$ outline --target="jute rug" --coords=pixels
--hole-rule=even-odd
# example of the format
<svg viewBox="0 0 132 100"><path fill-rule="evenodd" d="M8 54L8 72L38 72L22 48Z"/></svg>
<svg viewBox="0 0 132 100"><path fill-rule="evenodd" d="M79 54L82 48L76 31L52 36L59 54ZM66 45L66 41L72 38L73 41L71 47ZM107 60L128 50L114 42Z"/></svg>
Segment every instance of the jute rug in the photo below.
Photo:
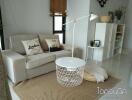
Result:
<svg viewBox="0 0 132 100"><path fill-rule="evenodd" d="M96 88L98 87L102 89L108 89L112 88L115 84L119 82L119 80L115 78L111 77L103 83L99 83L99 84L91 82L85 81L79 86L71 88L62 87L62 86L58 84L56 78L56 74L55 72L51 72L51 73L34 78L30 80L24 81L26 82L21 83L14 87L14 89L17 94L20 98L22 100L98 100L98 98L102 95L97 94L98 89Z"/></svg>

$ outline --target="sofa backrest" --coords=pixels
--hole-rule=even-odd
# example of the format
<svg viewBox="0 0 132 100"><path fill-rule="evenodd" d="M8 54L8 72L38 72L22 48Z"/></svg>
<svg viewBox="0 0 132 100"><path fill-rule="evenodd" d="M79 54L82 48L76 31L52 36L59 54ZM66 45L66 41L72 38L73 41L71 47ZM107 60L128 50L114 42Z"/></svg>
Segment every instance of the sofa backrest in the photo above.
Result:
<svg viewBox="0 0 132 100"><path fill-rule="evenodd" d="M39 34L40 43L42 48L44 51L49 51L47 50L49 49L47 44L45 40L46 39L53 39L51 38L55 39L59 39L59 36L58 35L46 34Z"/></svg>
<svg viewBox="0 0 132 100"><path fill-rule="evenodd" d="M14 35L10 36L10 40L9 38L10 42L9 45L10 43L10 49L12 49L12 50L17 52L21 54L26 54L24 47L22 43L22 40L30 40L36 38L38 38L38 34L21 34L17 35Z"/></svg>
<svg viewBox="0 0 132 100"><path fill-rule="evenodd" d="M42 33L44 34L40 33L42 34L22 34L14 35L10 36L10 40L9 38L10 41L9 45L10 43L10 49L12 49L12 50L17 52L21 54L26 54L24 47L22 43L23 40L30 40L35 38L39 38L41 46L44 51L48 51L48 46L45 40L46 39L51 39L51 38L55 39L59 39L59 36L58 35L46 34Z"/></svg>

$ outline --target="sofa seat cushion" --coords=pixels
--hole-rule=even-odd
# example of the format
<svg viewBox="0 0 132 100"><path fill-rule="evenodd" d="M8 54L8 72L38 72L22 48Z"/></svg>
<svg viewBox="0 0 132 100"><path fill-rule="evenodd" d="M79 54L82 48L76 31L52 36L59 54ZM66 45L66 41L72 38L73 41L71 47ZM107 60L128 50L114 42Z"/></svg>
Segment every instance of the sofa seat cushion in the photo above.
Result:
<svg viewBox="0 0 132 100"><path fill-rule="evenodd" d="M70 57L72 54L73 53L69 50L62 50L60 51L50 52L55 55L56 55L56 59L62 57Z"/></svg>
<svg viewBox="0 0 132 100"><path fill-rule="evenodd" d="M27 57L27 61L26 68L29 69L35 68L40 66L44 64L46 64L50 62L55 61L55 55L50 53L41 53L43 54L39 54L30 56Z"/></svg>

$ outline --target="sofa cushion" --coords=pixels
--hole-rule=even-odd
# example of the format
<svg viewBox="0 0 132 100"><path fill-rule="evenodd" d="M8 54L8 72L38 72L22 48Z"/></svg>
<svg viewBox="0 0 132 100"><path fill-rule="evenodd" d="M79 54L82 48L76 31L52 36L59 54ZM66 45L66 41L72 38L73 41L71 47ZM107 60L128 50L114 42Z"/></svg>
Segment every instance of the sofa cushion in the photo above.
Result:
<svg viewBox="0 0 132 100"><path fill-rule="evenodd" d="M56 59L62 57L70 57L72 54L72 52L67 50L60 50L62 51L50 52L55 55L56 55Z"/></svg>
<svg viewBox="0 0 132 100"><path fill-rule="evenodd" d="M39 34L40 43L42 47L42 48L44 51L48 51L49 49L47 44L45 40L46 39L59 39L59 36L58 35L46 34Z"/></svg>
<svg viewBox="0 0 132 100"><path fill-rule="evenodd" d="M50 53L43 53L41 54L34 55L30 56L27 56L27 61L26 68L29 69L35 68L40 66L44 64L46 64L50 62L55 61L55 55Z"/></svg>
<svg viewBox="0 0 132 100"><path fill-rule="evenodd" d="M23 44L27 55L33 55L43 53L43 51L40 45L38 38L35 39L22 41Z"/></svg>
<svg viewBox="0 0 132 100"><path fill-rule="evenodd" d="M45 40L47 44L49 49L51 46L51 48L54 47L58 47L59 49L60 45L59 39L45 39Z"/></svg>
<svg viewBox="0 0 132 100"><path fill-rule="evenodd" d="M21 41L24 40L28 40L36 38L38 38L38 35L36 34L20 34L18 35L14 35L10 36L10 49L12 49L12 50L17 52L21 54L26 54L24 47Z"/></svg>

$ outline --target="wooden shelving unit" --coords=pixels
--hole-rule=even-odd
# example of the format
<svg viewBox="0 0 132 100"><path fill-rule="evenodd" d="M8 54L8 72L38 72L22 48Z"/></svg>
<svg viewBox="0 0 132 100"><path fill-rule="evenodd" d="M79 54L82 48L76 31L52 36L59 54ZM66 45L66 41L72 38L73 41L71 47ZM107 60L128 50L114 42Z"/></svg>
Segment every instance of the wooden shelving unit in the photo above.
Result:
<svg viewBox="0 0 132 100"><path fill-rule="evenodd" d="M116 55L121 53L122 52L122 48L124 36L125 25L123 24L117 24L117 28L115 36L115 40L114 49L114 53L112 54Z"/></svg>
<svg viewBox="0 0 132 100"><path fill-rule="evenodd" d="M123 41L124 37L125 24L109 23L96 23L95 36L95 40L100 40L101 44L101 46L104 48L100 49L95 49L93 53L93 59L98 61L102 61L106 59L110 58L116 55L121 54L122 50Z"/></svg>

